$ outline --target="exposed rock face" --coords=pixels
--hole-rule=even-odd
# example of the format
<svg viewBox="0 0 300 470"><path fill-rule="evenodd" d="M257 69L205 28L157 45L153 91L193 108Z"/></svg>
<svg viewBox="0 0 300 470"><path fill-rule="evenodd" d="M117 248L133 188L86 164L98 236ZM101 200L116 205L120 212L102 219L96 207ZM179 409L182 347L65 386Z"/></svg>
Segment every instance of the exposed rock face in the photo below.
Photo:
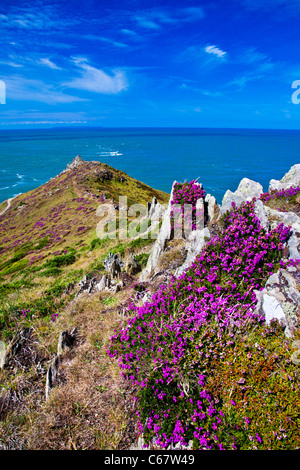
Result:
<svg viewBox="0 0 300 470"><path fill-rule="evenodd" d="M216 222L219 216L220 208L216 201L216 198L210 194L206 194L205 199L205 203L207 207L207 212L208 220L212 223Z"/></svg>
<svg viewBox="0 0 300 470"><path fill-rule="evenodd" d="M292 186L300 186L300 164L295 164L297 165L292 166L290 170L284 176L281 180L279 180L271 179L270 183L269 184L269 191L273 189L285 189Z"/></svg>
<svg viewBox="0 0 300 470"><path fill-rule="evenodd" d="M73 169L74 168L80 165L84 162L80 156L81 155L77 155L70 164L67 165L67 170Z"/></svg>
<svg viewBox="0 0 300 470"><path fill-rule="evenodd" d="M121 260L118 256L117 254L114 254L110 252L106 259L105 259L103 263L106 270L110 275L112 279L118 277L121 272L121 270L123 266L123 264Z"/></svg>
<svg viewBox="0 0 300 470"><path fill-rule="evenodd" d="M132 254L130 254L126 262L125 267L125 271L131 276L136 274L141 270L140 265L136 259Z"/></svg>
<svg viewBox="0 0 300 470"><path fill-rule="evenodd" d="M263 228L267 231L269 231L270 225L266 210L266 209L262 201L260 200L256 200L255 202L255 206L254 211L256 215L260 220L260 222Z"/></svg>
<svg viewBox="0 0 300 470"><path fill-rule="evenodd" d="M142 272L140 277L140 281L145 281L158 272L158 261L160 256L164 251L167 240L170 240L171 236L171 213L172 207L171 202L173 198L174 188L176 181L174 181L168 206L165 213L163 218L162 225L157 238L151 250L146 267Z"/></svg>
<svg viewBox="0 0 300 470"><path fill-rule="evenodd" d="M207 241L210 237L210 230L206 227L200 230L192 231L186 244L187 254L185 261L175 272L175 276L179 276L192 264L196 257L204 247Z"/></svg>
<svg viewBox="0 0 300 470"><path fill-rule="evenodd" d="M223 198L222 203L220 210L220 215L224 214L228 210L230 210L232 206L233 201L238 207L242 204L253 199L254 197L259 198L263 192L263 188L261 184L257 182L251 180L247 178L243 178L240 183L236 191L234 192L227 190Z"/></svg>
<svg viewBox="0 0 300 470"><path fill-rule="evenodd" d="M23 347L30 342L33 329L25 327L18 331L11 341L6 349L3 345L1 349L2 349L0 359L0 369L3 369L9 367L9 364Z"/></svg>
<svg viewBox="0 0 300 470"><path fill-rule="evenodd" d="M63 355L73 347L76 337L77 333L77 329L75 327L70 333L66 330L61 333L58 340L57 350L57 354L55 354L48 368L46 376L45 396L47 401L49 399L51 390L61 382L60 371L59 372L60 365L63 359Z"/></svg>
<svg viewBox="0 0 300 470"><path fill-rule="evenodd" d="M267 325L275 318L285 326L285 333L287 337L293 336L293 331L295 327L297 327L300 302L299 282L297 279L297 269L292 267L293 268L281 269L270 277L266 284L265 288L261 291L256 291L257 304L256 311L263 314L265 317Z"/></svg>

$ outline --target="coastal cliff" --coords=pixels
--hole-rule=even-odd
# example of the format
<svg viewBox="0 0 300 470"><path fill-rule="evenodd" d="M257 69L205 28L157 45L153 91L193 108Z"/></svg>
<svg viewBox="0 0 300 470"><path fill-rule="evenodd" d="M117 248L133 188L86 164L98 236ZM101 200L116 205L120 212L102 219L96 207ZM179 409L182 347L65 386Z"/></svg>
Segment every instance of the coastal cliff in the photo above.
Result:
<svg viewBox="0 0 300 470"><path fill-rule="evenodd" d="M98 162L84 162L78 155L63 172L39 188L0 205L0 292L1 298L0 335L0 449L137 449L146 448L191 449L294 449L300 447L299 417L300 355L299 307L300 182L300 165L294 165L281 181L271 180L267 194L259 183L244 178L235 192L227 191L220 206L198 181L182 183L175 181L168 194L155 190L119 171ZM107 230L99 234L99 219L107 222ZM120 237L125 220L126 236ZM178 222L188 222L184 231Z"/></svg>

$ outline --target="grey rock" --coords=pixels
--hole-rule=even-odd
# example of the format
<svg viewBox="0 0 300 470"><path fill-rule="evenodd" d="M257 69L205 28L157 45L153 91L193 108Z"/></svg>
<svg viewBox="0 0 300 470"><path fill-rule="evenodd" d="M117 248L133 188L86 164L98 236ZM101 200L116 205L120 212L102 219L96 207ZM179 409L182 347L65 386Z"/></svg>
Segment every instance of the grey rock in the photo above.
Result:
<svg viewBox="0 0 300 470"><path fill-rule="evenodd" d="M180 276L185 270L189 268L198 255L204 247L207 242L210 238L210 230L206 227L201 230L198 230L191 232L190 236L186 244L187 254L186 258L184 262L180 267L175 270L175 276Z"/></svg>
<svg viewBox="0 0 300 470"><path fill-rule="evenodd" d="M1 352L1 356L0 369L8 368L10 362L16 355L26 344L27 340L31 337L33 330L32 328L25 327L18 331L15 335L5 351L2 344Z"/></svg>
<svg viewBox="0 0 300 470"><path fill-rule="evenodd" d="M48 369L46 377L46 385L45 390L46 400L48 400L49 399L51 390L57 385L58 377L58 368L60 360L59 356L55 355Z"/></svg>
<svg viewBox="0 0 300 470"><path fill-rule="evenodd" d="M222 203L220 210L220 215L224 214L226 211L231 209L233 201L238 207L247 201L251 201L254 197L259 198L263 192L263 188L261 184L257 182L251 180L247 178L243 178L240 183L236 191L234 192L227 190L223 198Z"/></svg>
<svg viewBox="0 0 300 470"><path fill-rule="evenodd" d="M130 254L126 261L125 266L125 270L128 275L133 275L137 274L140 270L141 269L140 265L136 259L133 254Z"/></svg>
<svg viewBox="0 0 300 470"><path fill-rule="evenodd" d="M289 187L296 186L300 186L300 164L295 164L295 165L290 168L290 169L284 176L281 180L271 179L269 185L269 191L273 189L286 189Z"/></svg>
<svg viewBox="0 0 300 470"><path fill-rule="evenodd" d="M284 269L280 269L278 272L270 276L263 290L255 292L257 301L256 311L264 315L267 325L275 318L285 326L285 335L289 337L293 336L293 332L296 327L298 327L298 314L300 303L300 298L299 285L295 273L291 273Z"/></svg>
<svg viewBox="0 0 300 470"><path fill-rule="evenodd" d="M300 241L298 237L294 232L290 237L287 243L289 250L289 259L299 259L300 257Z"/></svg>
<svg viewBox="0 0 300 470"><path fill-rule="evenodd" d="M287 226L291 226L297 233L300 233L300 217L298 216L293 212L283 212L272 209L267 206L265 206L265 208L266 214L270 223L270 227L273 228L282 223Z"/></svg>
<svg viewBox="0 0 300 470"><path fill-rule="evenodd" d="M217 221L220 211L220 206L217 204L216 199L215 197L210 194L206 194L205 198L205 202L207 206L207 209L208 221L213 223Z"/></svg>
<svg viewBox="0 0 300 470"><path fill-rule="evenodd" d="M70 333L67 330L62 332L59 337L57 349L57 354L58 356L62 354L66 351L70 349L73 345L76 337L77 329L73 329Z"/></svg>
<svg viewBox="0 0 300 470"><path fill-rule="evenodd" d="M122 269L123 265L123 263L116 253L114 254L110 252L108 256L106 258L103 263L106 270L111 276L113 278L114 278L118 277Z"/></svg>
<svg viewBox="0 0 300 470"><path fill-rule="evenodd" d="M67 165L67 170L69 170L75 168L80 165L84 163L84 162L80 156L81 155L77 155L70 164Z"/></svg>
<svg viewBox="0 0 300 470"><path fill-rule="evenodd" d="M269 230L270 225L265 208L265 207L262 201L260 200L256 200L255 202L254 211L257 217L259 218L261 226L268 232Z"/></svg>
<svg viewBox="0 0 300 470"><path fill-rule="evenodd" d="M106 286L107 288L109 284L108 278L104 275L103 275L99 283L96 284L95 288L97 292L101 292L105 290Z"/></svg>
<svg viewBox="0 0 300 470"><path fill-rule="evenodd" d="M172 207L171 202L173 198L174 188L176 182L175 180L172 186L171 194L168 206L164 214L161 227L152 249L151 249L147 264L140 276L140 281L145 281L147 280L158 271L158 264L159 258L163 252L165 248L167 240L170 240L171 236L171 222L170 218Z"/></svg>

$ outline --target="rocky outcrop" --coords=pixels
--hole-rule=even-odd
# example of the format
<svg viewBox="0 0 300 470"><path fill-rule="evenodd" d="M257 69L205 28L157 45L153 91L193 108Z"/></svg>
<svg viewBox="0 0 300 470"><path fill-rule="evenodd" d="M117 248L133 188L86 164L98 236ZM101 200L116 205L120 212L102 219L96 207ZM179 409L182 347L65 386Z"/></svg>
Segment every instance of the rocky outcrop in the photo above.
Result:
<svg viewBox="0 0 300 470"><path fill-rule="evenodd" d="M172 186L172 188L169 203L164 216L160 230L152 248L148 260L147 264L145 268L142 272L140 276L140 281L142 282L147 280L158 272L158 264L159 258L163 252L165 248L167 240L171 240L171 213L172 207L171 203L173 196L175 181Z"/></svg>
<svg viewBox="0 0 300 470"><path fill-rule="evenodd" d="M282 323L285 329L285 333L287 337L292 337L294 330L298 325L300 300L299 283L299 271L294 267L291 266L286 269L281 269L269 278L264 289L260 291L256 291L257 304L256 311L264 316L267 324L269 324L275 319Z"/></svg>
<svg viewBox="0 0 300 470"><path fill-rule="evenodd" d="M106 258L103 263L104 265L105 270L108 272L111 277L111 278L115 278L119 277L120 274L123 266L123 262L122 261L118 256L117 254L114 254L110 252Z"/></svg>
<svg viewBox="0 0 300 470"><path fill-rule="evenodd" d="M25 327L18 331L15 335L9 344L6 349L3 342L2 345L0 359L0 369L4 369L9 367L13 363L15 358L22 350L26 345L28 346L32 341L32 337L33 329L31 328Z"/></svg>
<svg viewBox="0 0 300 470"><path fill-rule="evenodd" d="M235 203L238 207L245 202L250 201L254 198L259 198L263 192L263 188L261 184L257 182L251 180L247 178L243 178L240 183L236 191L234 192L227 190L223 198L222 203L220 210L220 215L224 214L226 211L231 209L233 203Z"/></svg>
<svg viewBox="0 0 300 470"><path fill-rule="evenodd" d="M59 367L63 360L64 354L70 350L74 345L76 338L77 334L77 330L75 327L70 333L66 330L62 332L59 336L57 348L57 353L53 357L47 371L46 377L45 396L47 401L49 399L51 390L59 384L62 380Z"/></svg>
<svg viewBox="0 0 300 470"><path fill-rule="evenodd" d="M281 180L271 179L269 185L269 191L273 189L287 189L288 187L295 186L295 187L300 186L300 164L297 164L291 167L291 168L284 176Z"/></svg>
<svg viewBox="0 0 300 470"><path fill-rule="evenodd" d="M205 199L205 205L207 213L208 221L211 223L215 223L219 217L220 209L219 205L218 205L215 197L210 194L206 194Z"/></svg>
<svg viewBox="0 0 300 470"><path fill-rule="evenodd" d="M68 164L66 169L69 170L71 170L75 168L84 163L84 161L82 159L80 155L77 155L70 164Z"/></svg>
<svg viewBox="0 0 300 470"><path fill-rule="evenodd" d="M189 268L197 256L204 247L206 243L210 238L210 230L206 227L200 230L196 230L191 232L187 241L186 246L187 253L186 258L184 262L180 267L176 269L175 274L176 277L180 276L185 270Z"/></svg>
<svg viewBox="0 0 300 470"><path fill-rule="evenodd" d="M133 254L130 254L126 261L125 266L125 271L131 276L135 275L136 274L141 270L141 266L140 265L136 259Z"/></svg>

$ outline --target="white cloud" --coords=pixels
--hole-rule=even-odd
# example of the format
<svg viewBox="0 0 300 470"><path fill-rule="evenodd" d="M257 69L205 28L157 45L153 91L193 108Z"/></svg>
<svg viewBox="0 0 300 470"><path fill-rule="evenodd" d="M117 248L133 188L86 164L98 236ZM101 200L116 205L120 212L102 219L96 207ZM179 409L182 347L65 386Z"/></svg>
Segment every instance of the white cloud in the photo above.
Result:
<svg viewBox="0 0 300 470"><path fill-rule="evenodd" d="M53 62L49 59L47 58L42 58L37 61L41 64L46 66L52 69L61 70L61 68L59 67Z"/></svg>
<svg viewBox="0 0 300 470"><path fill-rule="evenodd" d="M74 58L73 61L81 70L81 77L75 79L64 84L64 85L72 88L81 89L98 93L107 94L116 94L128 88L128 83L126 75L122 70L114 70L112 75L109 75L101 69L98 69L89 65L84 58Z"/></svg>
<svg viewBox="0 0 300 470"><path fill-rule="evenodd" d="M7 100L26 101L36 101L54 105L82 101L86 101L84 99L66 94L41 80L33 79L27 79L19 75L15 75L4 79L6 86L6 92Z"/></svg>
<svg viewBox="0 0 300 470"><path fill-rule="evenodd" d="M210 45L205 47L205 52L209 54L212 54L220 58L222 58L226 56L227 52L224 51L220 49L214 45Z"/></svg>

